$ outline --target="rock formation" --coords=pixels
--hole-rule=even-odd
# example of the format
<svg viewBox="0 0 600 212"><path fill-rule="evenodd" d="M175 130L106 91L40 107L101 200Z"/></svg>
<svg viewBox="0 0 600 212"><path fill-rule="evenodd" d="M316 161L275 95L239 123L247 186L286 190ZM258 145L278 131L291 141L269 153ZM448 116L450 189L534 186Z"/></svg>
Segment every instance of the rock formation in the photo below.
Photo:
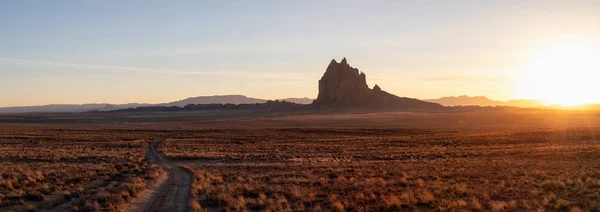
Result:
<svg viewBox="0 0 600 212"><path fill-rule="evenodd" d="M333 59L327 68L325 73L319 82L319 94L315 104L327 104L340 105L357 104L367 99L371 92L366 83L366 75L363 73L359 73L358 69L349 66L345 57L339 64Z"/></svg>
<svg viewBox="0 0 600 212"><path fill-rule="evenodd" d="M319 93L317 98L312 104L319 107L352 108L374 108L405 109L427 109L442 108L443 106L433 103L426 102L415 99L399 97L388 93L384 91L376 84L371 90L366 83L366 75L357 69L350 66L345 58L339 63L335 60L331 61L324 74L319 81Z"/></svg>

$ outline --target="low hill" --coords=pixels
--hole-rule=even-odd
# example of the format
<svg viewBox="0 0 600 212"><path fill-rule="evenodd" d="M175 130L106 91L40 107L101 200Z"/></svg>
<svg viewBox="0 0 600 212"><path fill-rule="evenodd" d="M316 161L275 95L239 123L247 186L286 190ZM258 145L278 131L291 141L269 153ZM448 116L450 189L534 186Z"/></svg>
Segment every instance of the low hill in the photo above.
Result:
<svg viewBox="0 0 600 212"><path fill-rule="evenodd" d="M305 97L303 98L293 98L277 99L280 101L285 101L294 103L299 104L310 104L315 100L310 98Z"/></svg>
<svg viewBox="0 0 600 212"><path fill-rule="evenodd" d="M502 101L492 100L484 96L476 96L472 97L464 95L462 96L457 96L445 97L437 99L433 99L423 100L428 102L437 103L446 106L500 106L521 107L525 108L540 107L544 107L544 105L541 101L537 100L527 100L529 99L516 100Z"/></svg>
<svg viewBox="0 0 600 212"><path fill-rule="evenodd" d="M56 112L75 112L98 111L106 111L139 107L152 105L150 104L140 104L136 103L124 104L115 104L115 105L104 103L98 103L96 104L57 104L37 106L24 106L8 107L0 108L0 113L33 113Z"/></svg>
<svg viewBox="0 0 600 212"><path fill-rule="evenodd" d="M251 104L264 103L269 100L255 98L247 97L243 95L216 95L214 96L205 96L191 97L186 99L168 103L162 104L157 105L160 106L172 106L183 107L187 105L194 104Z"/></svg>
<svg viewBox="0 0 600 212"><path fill-rule="evenodd" d="M213 96L205 96L191 97L183 100L162 104L157 105L160 106L174 106L183 107L190 104L200 104L198 105L207 104L254 104L265 103L270 100L264 99L248 97L243 95L215 95ZM309 98L303 97L305 98L294 98L276 99L282 101L292 102L298 104L311 104L314 100Z"/></svg>
<svg viewBox="0 0 600 212"><path fill-rule="evenodd" d="M114 104L102 103L80 104L56 104L36 106L21 106L0 108L0 114L15 113L40 113L57 112L61 113L64 112L71 113L76 112L99 111L107 111L127 109L141 107L163 106L170 107L172 106L181 107L188 105L229 104L260 104L265 103L270 100L248 97L241 95L221 95L217 96L205 96L193 97L178 101L168 103L156 104L131 103L127 104ZM279 101L283 101L307 105L312 103L313 99L308 98L291 98L279 99Z"/></svg>

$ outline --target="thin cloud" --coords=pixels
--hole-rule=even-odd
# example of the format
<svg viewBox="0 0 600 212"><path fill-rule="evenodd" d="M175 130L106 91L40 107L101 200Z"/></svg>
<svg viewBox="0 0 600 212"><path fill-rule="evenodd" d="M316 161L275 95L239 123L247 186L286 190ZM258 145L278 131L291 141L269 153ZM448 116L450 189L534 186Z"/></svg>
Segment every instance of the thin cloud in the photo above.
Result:
<svg viewBox="0 0 600 212"><path fill-rule="evenodd" d="M33 60L27 60L21 59L0 57L0 62L7 62L13 64L21 65L44 66L48 66L68 68L76 68L91 69L108 72L122 72L143 73L154 74L177 75L193 75L202 76L227 77L261 79L274 80L287 80L296 81L314 77L310 75L302 73L292 73L278 74L275 72L252 72L230 71L192 71L176 69L145 68L140 67L120 66L98 65L82 64L64 63Z"/></svg>
<svg viewBox="0 0 600 212"><path fill-rule="evenodd" d="M144 73L166 74L185 75L223 75L225 72L195 72L169 69L146 68L123 66L117 66L97 65L81 64L63 63L51 62L47 61L27 60L11 58L0 58L0 61L4 61L9 62L15 64L25 65L48 66L60 67L71 68L78 68L97 69L105 71L109 71L114 72L122 71Z"/></svg>

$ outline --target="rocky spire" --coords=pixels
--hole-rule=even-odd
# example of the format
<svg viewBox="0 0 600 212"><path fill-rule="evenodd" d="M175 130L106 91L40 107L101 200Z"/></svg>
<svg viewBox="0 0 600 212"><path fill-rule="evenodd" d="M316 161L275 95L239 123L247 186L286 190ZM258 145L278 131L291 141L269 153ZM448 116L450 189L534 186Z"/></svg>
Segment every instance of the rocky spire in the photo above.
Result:
<svg viewBox="0 0 600 212"><path fill-rule="evenodd" d="M343 58L339 64L334 60L332 60L323 76L319 82L319 95L316 101L318 103L327 103L346 104L366 99L370 90L366 82L366 75L363 73L359 73L358 69L351 67L348 63L346 58Z"/></svg>
<svg viewBox="0 0 600 212"><path fill-rule="evenodd" d="M430 109L441 108L441 105L422 101L415 99L397 97L384 91L377 84L371 90L366 83L366 74L350 66L346 58L343 58L339 64L334 58L327 68L323 76L319 81L319 93L317 98L312 104L321 107L343 107L350 108L355 107L384 108L388 108L409 109L407 108L424 109L428 108Z"/></svg>

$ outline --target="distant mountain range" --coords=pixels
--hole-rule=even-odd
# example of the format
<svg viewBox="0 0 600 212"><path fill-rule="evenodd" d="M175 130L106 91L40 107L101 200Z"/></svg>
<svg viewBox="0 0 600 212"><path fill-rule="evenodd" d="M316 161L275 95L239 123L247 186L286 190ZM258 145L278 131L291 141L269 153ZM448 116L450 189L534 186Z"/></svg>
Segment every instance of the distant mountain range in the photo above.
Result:
<svg viewBox="0 0 600 212"><path fill-rule="evenodd" d="M305 97L303 98L292 98L280 99L277 100L281 101L285 101L292 102L298 104L311 104L316 99L312 99L310 98Z"/></svg>
<svg viewBox="0 0 600 212"><path fill-rule="evenodd" d="M262 99L249 97L242 95L215 95L213 96L207 96L191 97L183 100L162 104L158 104L158 106L174 106L183 107L190 104L253 104L264 103L268 101L267 99ZM300 104L311 104L314 99L306 98L294 98L276 99L282 101L286 101L295 103Z"/></svg>
<svg viewBox="0 0 600 212"><path fill-rule="evenodd" d="M189 104L228 104L226 103L235 104L250 104L263 103L269 100L248 97L241 95L216 95L214 96L204 96L192 97L185 99L173 102L162 104L157 104L160 106L174 106L183 107Z"/></svg>
<svg viewBox="0 0 600 212"><path fill-rule="evenodd" d="M263 108L296 109L300 108L333 109L396 110L430 110L451 109L443 106L503 106L525 108L572 109L600 109L600 104L591 104L578 107L546 106L541 101L528 99L502 101L492 100L482 96L469 97L465 95L423 100L397 96L382 90L377 84L370 89L366 82L366 74L349 65L345 57L339 64L336 60L331 61L324 74L319 81L319 93L317 99L303 98L295 98L277 99L278 101L248 97L243 95L221 95L192 97L174 102L155 104L141 104L137 103L123 104L60 104L37 106L25 106L0 108L0 113L22 113L109 111L121 110L130 111L168 111L231 108Z"/></svg>
<svg viewBox="0 0 600 212"><path fill-rule="evenodd" d="M95 110L103 111L107 111L119 109L132 108L152 105L150 104L137 104L139 103L121 104L115 105L99 103L95 103L91 104L56 104L37 106L26 106L8 107L0 108L0 113L27 113L50 112L83 112Z"/></svg>
<svg viewBox="0 0 600 212"><path fill-rule="evenodd" d="M107 111L118 110L141 107L158 106L170 107L173 106L182 107L193 104L199 105L208 104L259 104L267 102L269 100L249 97L242 95L216 95L214 96L204 96L192 97L185 99L168 103L154 104L133 103L125 104L109 104L105 103L83 104L55 104L39 106L26 106L8 107L0 108L0 114L13 113L29 113L52 112L76 112L99 111ZM437 99L422 100L428 102L437 103L444 106L505 106L527 108L535 108L542 107L550 109L573 109L600 110L600 104L591 104L575 108L571 107L565 107L557 105L549 106L545 106L541 101L524 99L520 100L499 101L490 99L483 96L477 96L471 97L465 95L453 97L445 97ZM280 101L292 102L298 104L310 104L315 100L310 98L293 98L277 99Z"/></svg>
<svg viewBox="0 0 600 212"><path fill-rule="evenodd" d="M318 83L319 94L316 100L305 98L289 98L285 101L267 101L260 99L250 98L243 96L226 96L196 97L155 106L141 107L130 109L118 110L114 112L158 112L181 111L216 110L249 110L286 112L295 111L411 111L420 110L439 111L447 108L439 104L406 97L400 97L384 91L377 84L370 89L366 81L366 74L349 65L345 57L339 63L332 59L325 72ZM234 102L239 104L222 104ZM309 104L295 104L297 103L311 103Z"/></svg>
<svg viewBox="0 0 600 212"><path fill-rule="evenodd" d="M429 99L424 101L436 103L446 106L506 106L527 108L544 107L543 101L526 99L503 101L491 100L486 97L482 96L477 96L471 97L464 95L463 96L449 97L445 97L437 99Z"/></svg>
<svg viewBox="0 0 600 212"><path fill-rule="evenodd" d="M151 106L172 106L183 107L190 104L254 104L267 102L269 100L248 97L243 95L216 95L214 96L205 96L193 97L168 103L154 104L133 103L125 104L111 104L105 103L83 104L57 104L38 106L26 106L8 107L0 108L0 113L27 113L50 112L75 112L98 111L107 111L124 109ZM295 98L277 99L280 101L286 101L301 104L308 104L312 103L313 99L308 98Z"/></svg>

